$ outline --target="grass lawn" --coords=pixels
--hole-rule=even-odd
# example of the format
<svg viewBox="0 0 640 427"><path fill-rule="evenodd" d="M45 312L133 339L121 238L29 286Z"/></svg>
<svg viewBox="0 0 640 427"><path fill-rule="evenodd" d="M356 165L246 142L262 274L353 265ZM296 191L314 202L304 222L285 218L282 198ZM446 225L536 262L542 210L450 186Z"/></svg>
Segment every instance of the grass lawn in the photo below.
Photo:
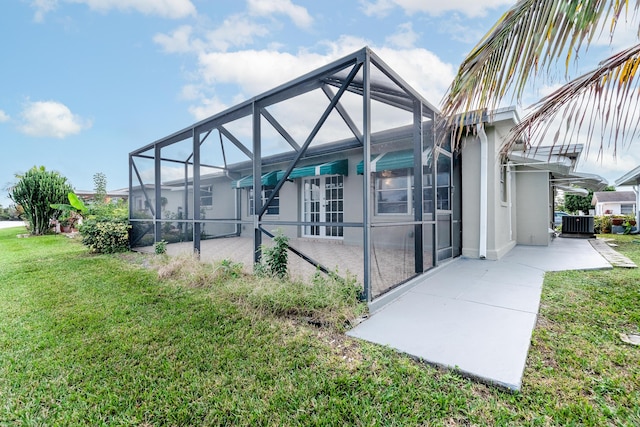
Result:
<svg viewBox="0 0 640 427"><path fill-rule="evenodd" d="M136 255L90 255L79 242L60 236L16 238L21 229L0 230L0 425L404 425L640 425L640 348L620 342L618 332L640 333L640 273L636 270L552 273L545 278L540 316L533 338L521 393L513 393L474 382L456 374L424 365L389 349L346 338L342 332L345 320L357 315L361 309L352 287L321 280L314 287L242 276L231 265L194 267L187 260L169 261L150 269L147 265L160 257ZM640 264L640 239L620 236L619 250Z"/></svg>

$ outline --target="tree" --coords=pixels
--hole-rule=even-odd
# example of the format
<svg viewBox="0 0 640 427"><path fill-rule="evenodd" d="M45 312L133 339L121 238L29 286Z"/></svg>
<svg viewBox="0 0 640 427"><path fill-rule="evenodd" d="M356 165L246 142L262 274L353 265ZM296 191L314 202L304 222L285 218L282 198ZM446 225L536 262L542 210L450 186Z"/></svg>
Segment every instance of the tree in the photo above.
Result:
<svg viewBox="0 0 640 427"><path fill-rule="evenodd" d="M593 191L589 190L588 195L584 196L569 194L565 195L565 202L564 206L567 211L572 212L576 212L580 211L585 214L589 214L589 210L593 208L592 203L593 195Z"/></svg>
<svg viewBox="0 0 640 427"><path fill-rule="evenodd" d="M550 78L555 72L552 66L564 59L565 79L573 58L578 58L602 32L609 34L611 40L622 17L637 20L640 1L618 0L520 0L505 13L464 60L443 102L442 113L459 137L466 119L474 119L477 114L496 108L506 96L520 103L529 79L542 74ZM511 132L502 151L508 152L516 141L526 139L539 145L552 125L557 127L552 144L566 145L575 140L577 132L586 127L585 141L588 145L593 137L600 137L600 155L610 142L615 154L618 145L633 140L640 122L637 117L639 83L635 78L640 62L640 43L604 59L595 69L567 82L558 89L535 104L533 110Z"/></svg>
<svg viewBox="0 0 640 427"><path fill-rule="evenodd" d="M102 204L106 203L107 190L106 189L107 183L107 179L105 173L99 172L93 175L94 184L95 198L95 203Z"/></svg>
<svg viewBox="0 0 640 427"><path fill-rule="evenodd" d="M61 212L50 205L64 203L68 200L68 194L73 191L66 178L57 172L53 171L47 171L43 165L38 168L34 166L23 175L16 175L18 182L10 188L9 196L12 201L23 209L25 217L29 224L29 229L32 235L41 235L47 233L50 227L50 220Z"/></svg>

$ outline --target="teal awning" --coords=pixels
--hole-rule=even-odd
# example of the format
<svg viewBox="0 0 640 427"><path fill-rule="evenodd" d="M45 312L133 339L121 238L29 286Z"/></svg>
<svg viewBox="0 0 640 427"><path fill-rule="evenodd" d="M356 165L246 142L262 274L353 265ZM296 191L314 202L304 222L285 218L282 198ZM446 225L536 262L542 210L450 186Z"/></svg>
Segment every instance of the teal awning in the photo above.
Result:
<svg viewBox="0 0 640 427"><path fill-rule="evenodd" d="M330 162L294 168L288 178L288 179L292 179L310 176L329 175L348 175L348 159L343 159ZM280 180L284 176L284 172L280 171L276 179Z"/></svg>
<svg viewBox="0 0 640 427"><path fill-rule="evenodd" d="M392 170L408 168L414 168L414 154L412 150L406 150L404 151L388 152L372 156L371 159L371 172L378 172L386 170ZM423 161L425 164L431 160L431 149L427 149L423 154ZM364 164L362 160L357 166L357 174L364 174Z"/></svg>
<svg viewBox="0 0 640 427"><path fill-rule="evenodd" d="M262 175L261 181L263 186L275 186L278 181L278 175L282 171L273 171ZM253 177L254 176L250 175L233 182L232 187L235 188L242 188L253 187Z"/></svg>
<svg viewBox="0 0 640 427"><path fill-rule="evenodd" d="M414 164L414 158L413 151L407 150L408 151L388 152L373 156L371 163L371 172L377 172L385 170L391 170L407 168L413 168ZM357 174L364 174L364 164L362 160L357 166Z"/></svg>

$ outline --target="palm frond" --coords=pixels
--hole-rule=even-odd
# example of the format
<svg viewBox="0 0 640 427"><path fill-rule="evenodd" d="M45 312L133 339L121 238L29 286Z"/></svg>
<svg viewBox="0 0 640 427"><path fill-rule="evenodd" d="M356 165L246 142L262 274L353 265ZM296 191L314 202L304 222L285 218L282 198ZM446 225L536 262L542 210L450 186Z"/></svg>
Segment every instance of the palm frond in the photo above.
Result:
<svg viewBox="0 0 640 427"><path fill-rule="evenodd" d="M465 119L458 114L470 111L493 110L505 96L512 95L512 101L520 102L526 85L532 76L550 72L550 66L558 62L563 56L567 73L573 53L589 46L597 32L607 29L612 36L622 14L628 14L629 1L635 3L632 10L637 11L640 5L640 0L563 0L520 0L508 10L470 53L462 64L453 82L443 100L441 112L451 125L456 116L462 124Z"/></svg>
<svg viewBox="0 0 640 427"><path fill-rule="evenodd" d="M564 146L576 141L580 131L586 129L586 133L580 136L580 141L586 142L588 149L595 134L600 136L599 155L607 148L613 151L614 157L618 148L633 140L639 131L640 119L638 110L640 83L637 77L640 65L640 43L612 56L599 64L597 68L573 80L539 101L532 107L536 110L527 116L516 126L512 129L502 149L503 153L509 152L515 142L526 138L535 145L544 139L551 128L557 128L553 138L552 145Z"/></svg>

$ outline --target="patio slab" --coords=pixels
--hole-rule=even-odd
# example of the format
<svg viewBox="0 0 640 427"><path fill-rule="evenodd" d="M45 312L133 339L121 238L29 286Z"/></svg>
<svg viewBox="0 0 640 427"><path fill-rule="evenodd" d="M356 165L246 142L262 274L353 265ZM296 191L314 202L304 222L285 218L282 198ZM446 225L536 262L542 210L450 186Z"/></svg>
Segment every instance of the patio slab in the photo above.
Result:
<svg viewBox="0 0 640 427"><path fill-rule="evenodd" d="M612 267L586 240L557 238L548 247L517 246L499 261L460 258L419 279L421 283L415 284L396 299L383 307L362 323L350 331L348 335L391 347L432 364L456 369L466 375L513 390L520 389L532 332L535 327L545 271L607 269Z"/></svg>

